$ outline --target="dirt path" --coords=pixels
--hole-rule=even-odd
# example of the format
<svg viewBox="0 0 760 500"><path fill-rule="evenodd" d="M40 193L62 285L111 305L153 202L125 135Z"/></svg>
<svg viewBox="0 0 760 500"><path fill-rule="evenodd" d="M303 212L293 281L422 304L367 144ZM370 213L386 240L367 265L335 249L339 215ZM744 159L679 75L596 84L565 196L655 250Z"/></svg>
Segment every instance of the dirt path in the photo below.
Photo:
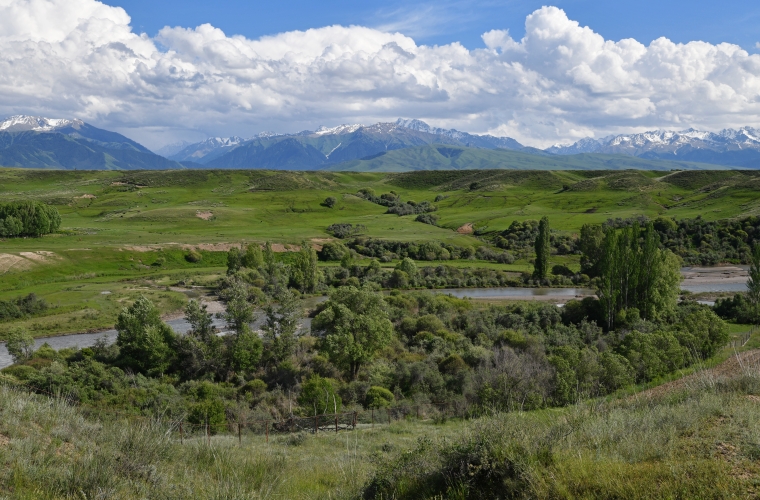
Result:
<svg viewBox="0 0 760 500"><path fill-rule="evenodd" d="M696 372L676 380L643 391L632 396L632 398L659 398L671 392L683 389L693 385L721 379L735 377L741 374L743 370L752 367L755 371L760 364L760 349L755 349L735 354L720 364L714 367Z"/></svg>

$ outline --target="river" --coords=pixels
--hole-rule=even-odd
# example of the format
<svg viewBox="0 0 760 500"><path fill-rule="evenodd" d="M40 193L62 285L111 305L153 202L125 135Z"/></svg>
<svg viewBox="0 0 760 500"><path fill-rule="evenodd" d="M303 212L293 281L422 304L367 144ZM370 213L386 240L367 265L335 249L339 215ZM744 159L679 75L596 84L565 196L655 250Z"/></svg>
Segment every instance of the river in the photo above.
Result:
<svg viewBox="0 0 760 500"><path fill-rule="evenodd" d="M508 300L513 299L554 301L560 304L569 300L594 295L594 290L586 288L524 288L502 287L500 288L459 288L434 290L435 293L442 293L461 298L469 297L475 299ZM722 266L720 267L689 267L681 269L684 278L681 289L693 293L716 292L746 292L747 266ZM114 341L116 337L116 329L95 333L86 333L58 336L36 339L34 346L38 347L46 342L54 348L59 349L75 346L81 348L94 345L97 339L104 337L109 341ZM177 333L184 334L190 329L190 325L184 318L166 321ZM0 368L11 365L13 360L8 353L4 343L0 347ZM214 319L214 325L224 333L226 325L222 319ZM264 318L260 314L257 320L251 327L259 329ZM306 317L302 323L302 329L310 327L310 320ZM320 297L317 302L325 299ZM709 301L704 303L713 304Z"/></svg>

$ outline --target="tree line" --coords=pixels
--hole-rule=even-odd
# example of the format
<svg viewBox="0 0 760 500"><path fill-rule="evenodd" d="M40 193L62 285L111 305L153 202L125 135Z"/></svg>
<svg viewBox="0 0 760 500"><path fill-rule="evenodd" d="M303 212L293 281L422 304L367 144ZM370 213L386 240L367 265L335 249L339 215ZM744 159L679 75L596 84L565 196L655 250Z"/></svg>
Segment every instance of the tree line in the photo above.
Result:
<svg viewBox="0 0 760 500"><path fill-rule="evenodd" d="M0 237L37 237L55 232L60 228L61 222L60 214L56 208L36 201L27 200L0 204Z"/></svg>

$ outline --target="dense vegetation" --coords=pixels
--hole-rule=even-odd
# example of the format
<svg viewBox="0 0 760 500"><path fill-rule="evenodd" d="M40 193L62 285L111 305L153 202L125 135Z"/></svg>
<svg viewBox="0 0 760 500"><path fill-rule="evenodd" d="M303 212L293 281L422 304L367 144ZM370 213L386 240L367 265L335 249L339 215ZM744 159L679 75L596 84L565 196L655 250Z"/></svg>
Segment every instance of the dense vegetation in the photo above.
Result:
<svg viewBox="0 0 760 500"><path fill-rule="evenodd" d="M228 252L228 273L219 283L219 295L227 304L225 318L232 331L223 337L216 336L210 313L193 300L184 311L192 327L188 335L178 336L160 320L157 308L143 296L121 312L116 326L119 333L116 344L57 354L45 346L33 354L23 349L16 350L19 364L5 370L35 387L59 390L79 400L150 414L161 411L197 419L212 414L220 421L264 415L284 417L291 412L306 414L317 409L325 390L346 406L399 403L461 400L475 413L497 409L530 409L565 405L586 397L606 394L636 382L647 382L714 355L728 339L727 326L708 307L690 303L677 304L678 273L671 252L658 249L651 224L643 232L637 226L620 230L608 228L600 242L602 263L597 281L601 300L570 301L562 310L551 304L476 307L469 301L424 292L392 293L386 297L376 290L385 278L394 289L426 282L412 259L405 258L391 271L384 274L375 259L366 267L353 264L350 251L342 256L340 276L319 270L316 251L305 241L288 264L276 259L270 244ZM309 293L334 284L328 300L312 311L311 333L299 330L299 293ZM256 306L265 312L261 335L250 330Z"/></svg>
<svg viewBox="0 0 760 500"><path fill-rule="evenodd" d="M58 230L61 224L61 217L56 208L34 201L23 201L0 204L0 237L17 237L24 236L37 237L52 233Z"/></svg>

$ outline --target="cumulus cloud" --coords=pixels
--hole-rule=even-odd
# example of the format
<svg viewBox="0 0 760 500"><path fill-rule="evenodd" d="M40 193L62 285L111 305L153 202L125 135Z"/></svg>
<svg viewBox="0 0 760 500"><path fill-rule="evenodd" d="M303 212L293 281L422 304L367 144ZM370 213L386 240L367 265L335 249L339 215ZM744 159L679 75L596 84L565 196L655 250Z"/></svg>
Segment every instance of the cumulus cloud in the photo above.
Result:
<svg viewBox="0 0 760 500"><path fill-rule="evenodd" d="M526 17L526 35L515 41L505 29L483 34L484 48L470 50L457 43L441 46L423 46L403 34L358 26L331 26L252 39L227 34L208 24L192 28L166 27L154 38L133 31L126 11L91 0L0 0L0 114L32 113L60 117L78 117L103 127L119 130L154 147L178 138L194 139L217 134L249 135L262 130L293 131L322 124L391 120L400 116L423 118L436 125L511 136L529 145L542 146L586 136L655 128L698 127L708 129L760 124L760 55L752 55L734 44L676 43L661 37L646 46L633 39L612 41L578 24L556 7L544 7Z"/></svg>

